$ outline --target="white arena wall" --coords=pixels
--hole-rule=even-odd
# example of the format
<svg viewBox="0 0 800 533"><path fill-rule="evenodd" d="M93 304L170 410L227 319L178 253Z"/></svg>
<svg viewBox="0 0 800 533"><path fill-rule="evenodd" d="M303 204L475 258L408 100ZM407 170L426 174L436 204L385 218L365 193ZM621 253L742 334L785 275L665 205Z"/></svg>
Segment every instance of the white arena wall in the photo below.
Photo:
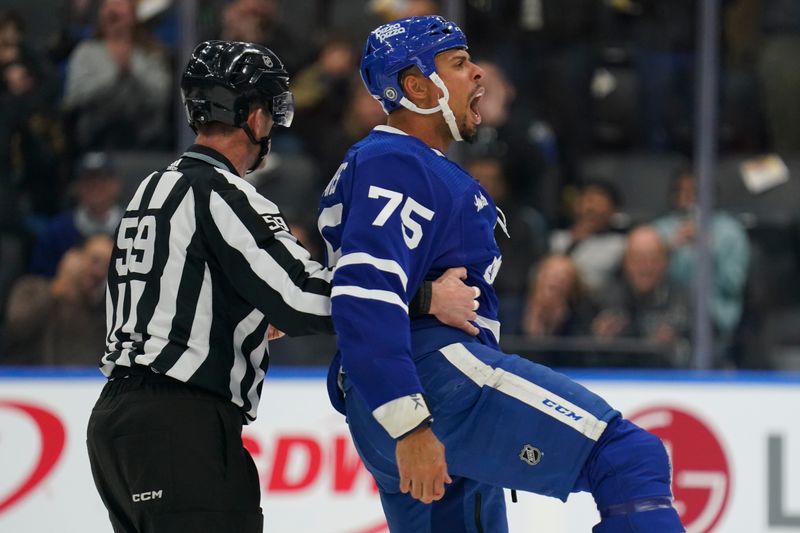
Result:
<svg viewBox="0 0 800 533"><path fill-rule="evenodd" d="M756 373L718 374L615 372L567 372L600 394L627 416L661 436L673 458L676 504L690 532L769 533L800 531L800 375ZM275 533L386 533L376 492L351 443L344 419L328 405L322 370L273 370L269 373L257 422L245 428L244 437L260 471L266 532ZM90 410L104 382L95 370L40 370L0 369L0 533L111 532L103 507L94 489L85 450L85 430ZM590 497L585 494L573 495L568 503L521 493L517 504L508 502L511 532L586 533L598 519Z"/></svg>

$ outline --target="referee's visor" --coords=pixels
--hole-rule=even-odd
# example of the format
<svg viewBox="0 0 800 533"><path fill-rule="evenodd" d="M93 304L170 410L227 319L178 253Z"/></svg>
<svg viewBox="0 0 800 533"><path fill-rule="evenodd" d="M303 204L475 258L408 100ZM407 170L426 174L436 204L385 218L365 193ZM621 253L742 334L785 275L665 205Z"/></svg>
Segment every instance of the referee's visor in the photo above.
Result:
<svg viewBox="0 0 800 533"><path fill-rule="evenodd" d="M287 91L274 96L271 103L270 111L274 124L288 128L292 124L295 111L293 93Z"/></svg>

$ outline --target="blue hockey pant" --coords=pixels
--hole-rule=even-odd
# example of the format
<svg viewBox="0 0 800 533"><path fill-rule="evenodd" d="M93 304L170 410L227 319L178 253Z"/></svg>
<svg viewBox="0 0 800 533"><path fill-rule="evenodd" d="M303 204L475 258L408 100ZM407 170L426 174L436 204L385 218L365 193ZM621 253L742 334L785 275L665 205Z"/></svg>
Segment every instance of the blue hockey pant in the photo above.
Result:
<svg viewBox="0 0 800 533"><path fill-rule="evenodd" d="M684 530L671 502L669 457L659 439L624 419L600 397L565 376L527 360L478 343L456 343L414 358L434 418L433 430L445 446L448 469L453 481L440 501L427 505L399 492L399 478L395 460L395 443L377 422L352 383L344 378L347 418L357 450L377 482L384 511L392 533L500 533L508 531L503 488L527 491L566 500L570 492L591 491L602 517L594 533L678 533Z"/></svg>

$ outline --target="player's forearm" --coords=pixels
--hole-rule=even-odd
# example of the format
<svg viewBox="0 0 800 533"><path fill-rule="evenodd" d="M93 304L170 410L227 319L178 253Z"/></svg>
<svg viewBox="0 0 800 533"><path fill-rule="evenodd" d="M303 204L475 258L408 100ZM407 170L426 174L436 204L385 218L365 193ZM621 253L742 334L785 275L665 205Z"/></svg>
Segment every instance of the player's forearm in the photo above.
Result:
<svg viewBox="0 0 800 533"><path fill-rule="evenodd" d="M372 412L375 418L392 438L399 438L409 433L432 417L424 397L422 385L419 381L413 362L408 359L408 363L400 358L373 358L367 359L351 357L343 359L343 367Z"/></svg>
<svg viewBox="0 0 800 533"><path fill-rule="evenodd" d="M429 417L430 413L423 399L423 389L410 353L410 333L408 316L398 307L387 303L366 301L353 297L333 297L332 302L334 321L338 337L338 345L342 355L342 365L350 380L358 390L376 419L394 439L412 430Z"/></svg>

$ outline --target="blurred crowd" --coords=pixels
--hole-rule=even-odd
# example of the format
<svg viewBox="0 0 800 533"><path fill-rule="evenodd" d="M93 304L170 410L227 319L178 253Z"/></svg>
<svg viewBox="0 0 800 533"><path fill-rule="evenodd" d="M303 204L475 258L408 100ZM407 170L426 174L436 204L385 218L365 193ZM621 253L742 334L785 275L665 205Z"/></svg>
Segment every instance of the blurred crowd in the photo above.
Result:
<svg viewBox="0 0 800 533"><path fill-rule="evenodd" d="M698 10L696 0L465 0L457 2L473 56L485 71L481 124L474 144L455 146L452 154L483 185L503 211L497 238L503 254L502 275L496 280L504 338L521 339L532 356L577 350L592 354L591 364L603 364L603 354L626 352L625 365L687 367L694 323L692 298L696 270L697 190L691 159L694 132ZM0 20L0 364L94 364L104 346L105 312L103 286L115 229L135 183L157 167L132 170L131 161L168 163L181 149L178 132L186 127L179 112L176 72L184 62L177 45L184 24L179 3L168 0L47 0L49 9L6 0ZM433 0L196 0L192 29L198 40L220 38L256 42L274 48L290 69L297 110L293 128L276 133L267 167L247 177L260 191L281 206L300 240L320 259L315 220L316 200L348 147L386 119L380 107L364 89L358 76L359 48L369 30L381 22L412 15L435 14L447 7ZM792 316L800 316L800 295L786 286L800 264L800 225L787 194L777 191L790 215L778 219L754 216L748 202L721 204L712 212L709 238L714 275L708 307L714 331L714 366L766 368L782 364L771 357L776 339L793 344ZM747 158L772 152L790 163L800 156L800 3L794 0L723 0L720 24L719 150L723 157ZM771 330L764 315L772 312L790 326ZM733 189L720 183L719 193Z"/></svg>

